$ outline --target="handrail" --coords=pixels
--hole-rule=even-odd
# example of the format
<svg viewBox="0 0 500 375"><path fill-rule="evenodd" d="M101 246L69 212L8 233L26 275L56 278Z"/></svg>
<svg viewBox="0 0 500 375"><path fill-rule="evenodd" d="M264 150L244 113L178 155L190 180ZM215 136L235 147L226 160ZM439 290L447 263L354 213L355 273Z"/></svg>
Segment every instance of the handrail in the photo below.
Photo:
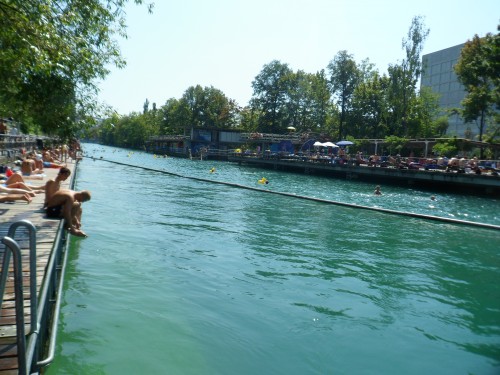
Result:
<svg viewBox="0 0 500 375"><path fill-rule="evenodd" d="M66 243L66 248L64 252L60 275L59 283L57 287L56 296L56 304L54 308L52 323L50 331L50 337L48 347L49 349L46 358L37 362L37 366L41 367L46 366L54 360L58 323L59 325L59 315L64 278L64 274L67 261L68 253ZM58 249L62 246L61 241L63 241L64 223L61 221L58 228L56 238L54 242L54 249ZM43 288L40 295L40 310L45 305L45 301L49 296L49 282L43 283ZM47 269L47 274L51 274L53 271L55 276L56 258L55 253L50 259ZM41 310L39 315L41 317Z"/></svg>
<svg viewBox="0 0 500 375"><path fill-rule="evenodd" d="M28 372L26 358L26 343L24 321L24 310L22 264L21 251L17 243L10 237L7 236L2 238L2 242L6 247L5 257L11 253L7 251L9 248L13 255L14 280L15 296L16 322L16 331L17 345L18 359L19 375L26 375ZM8 259L7 264L3 263L2 270L2 274L7 274L10 259Z"/></svg>
<svg viewBox="0 0 500 375"><path fill-rule="evenodd" d="M67 261L69 254L69 241L65 243L67 237L64 230L64 220L59 223L53 248L63 252L59 275L59 282L55 293L56 297L55 305L54 309L49 341L48 346L48 353L46 358L37 362L37 366L41 367L49 365L54 360L57 335L59 320L61 301L64 282L64 278ZM58 266L57 261L59 258L57 251L50 259L47 268L46 274L53 274L54 278L54 283L57 283L57 276L55 268ZM46 299L49 298L49 282L45 282L42 287L42 290L40 296L40 306L39 317L41 317L41 310L46 303ZM72 174L70 185L73 188L76 176L76 172Z"/></svg>
<svg viewBox="0 0 500 375"><path fill-rule="evenodd" d="M38 330L37 321L37 310L36 312L37 304L36 281L36 229L32 223L26 220L22 220L12 224L9 228L7 236L13 239L15 236L16 231L19 227L23 226L27 228L29 232L29 244L30 250L29 254L30 270L30 298L31 320L30 333L36 332ZM0 280L0 306L2 305L4 293L8 276L8 272L2 272ZM8 270L8 266L10 259L10 253L6 252L4 255L2 269Z"/></svg>
<svg viewBox="0 0 500 375"><path fill-rule="evenodd" d="M13 223L9 228L7 236L11 238L14 238L17 229L22 226L27 228L29 233L29 245L30 283L30 303L31 325L29 334L38 331L37 320L37 302L36 257L36 228L30 221L26 220L20 220L20 221Z"/></svg>

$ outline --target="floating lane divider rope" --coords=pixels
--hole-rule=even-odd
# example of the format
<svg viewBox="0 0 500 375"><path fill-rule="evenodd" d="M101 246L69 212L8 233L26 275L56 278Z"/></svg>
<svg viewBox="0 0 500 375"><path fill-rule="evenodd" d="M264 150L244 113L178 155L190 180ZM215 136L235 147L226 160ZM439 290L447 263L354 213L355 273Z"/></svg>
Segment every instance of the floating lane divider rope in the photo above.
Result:
<svg viewBox="0 0 500 375"><path fill-rule="evenodd" d="M91 159L103 161L116 164L145 170L198 181L229 186L237 188L272 194L312 201L322 203L335 205L352 208L362 209L396 215L405 216L429 220L452 224L465 225L489 229L500 230L500 226L498 225L448 218L430 215L414 213L361 205L354 204L330 200L299 195L291 193L275 191L254 187L233 183L183 175L169 171L130 164L115 161L101 158L97 158L89 156L84 156Z"/></svg>

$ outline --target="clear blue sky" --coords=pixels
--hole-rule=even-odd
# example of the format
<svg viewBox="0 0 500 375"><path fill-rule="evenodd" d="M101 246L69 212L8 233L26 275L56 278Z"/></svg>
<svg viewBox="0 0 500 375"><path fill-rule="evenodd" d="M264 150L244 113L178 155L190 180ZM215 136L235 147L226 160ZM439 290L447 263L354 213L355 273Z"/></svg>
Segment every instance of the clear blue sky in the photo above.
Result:
<svg viewBox="0 0 500 375"><path fill-rule="evenodd" d="M114 70L101 85L100 99L122 115L141 110L146 99L160 107L170 98L180 98L188 87L198 85L215 87L242 106L247 105L253 91L251 83L265 65L276 59L287 64L291 69L314 73L325 68L340 50L347 50L358 63L368 57L381 73L385 73L389 64L399 63L405 56L400 42L406 37L414 16L421 15L430 33L424 45L423 55L466 42L476 34L483 37L487 32L495 33L500 20L500 0L426 0L414 1L392 0L148 0L156 2L153 14L149 14L146 7L129 4L127 10L128 39L118 39L122 53L127 62L127 68Z"/></svg>

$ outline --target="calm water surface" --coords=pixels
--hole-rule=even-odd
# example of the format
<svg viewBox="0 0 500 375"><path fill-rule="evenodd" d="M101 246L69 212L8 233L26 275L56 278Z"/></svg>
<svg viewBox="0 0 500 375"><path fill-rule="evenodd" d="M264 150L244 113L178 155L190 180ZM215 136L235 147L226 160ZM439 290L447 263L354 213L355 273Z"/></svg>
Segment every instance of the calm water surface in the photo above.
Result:
<svg viewBox="0 0 500 375"><path fill-rule="evenodd" d="M47 374L416 374L500 374L500 232L337 206L215 184L109 163L105 159L162 169L179 174L340 201L496 224L500 224L500 203L495 199L437 194L437 202L429 199L431 193L382 185L383 196L374 197L372 184L241 167L229 163L165 158L101 146L85 145L85 151L97 159L84 158L77 171L77 189L91 189L94 198L84 205L83 225L90 238L73 240L66 278L56 360L48 369ZM268 186L256 183L262 176L270 180Z"/></svg>

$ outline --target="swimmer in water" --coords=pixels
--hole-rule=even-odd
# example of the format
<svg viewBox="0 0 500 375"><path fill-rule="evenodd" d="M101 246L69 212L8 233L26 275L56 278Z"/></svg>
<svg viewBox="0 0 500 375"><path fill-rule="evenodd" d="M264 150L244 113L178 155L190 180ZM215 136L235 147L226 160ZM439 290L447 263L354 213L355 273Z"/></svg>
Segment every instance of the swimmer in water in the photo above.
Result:
<svg viewBox="0 0 500 375"><path fill-rule="evenodd" d="M377 185L374 192L375 195L382 195L382 193L380 189L380 187L381 186Z"/></svg>

